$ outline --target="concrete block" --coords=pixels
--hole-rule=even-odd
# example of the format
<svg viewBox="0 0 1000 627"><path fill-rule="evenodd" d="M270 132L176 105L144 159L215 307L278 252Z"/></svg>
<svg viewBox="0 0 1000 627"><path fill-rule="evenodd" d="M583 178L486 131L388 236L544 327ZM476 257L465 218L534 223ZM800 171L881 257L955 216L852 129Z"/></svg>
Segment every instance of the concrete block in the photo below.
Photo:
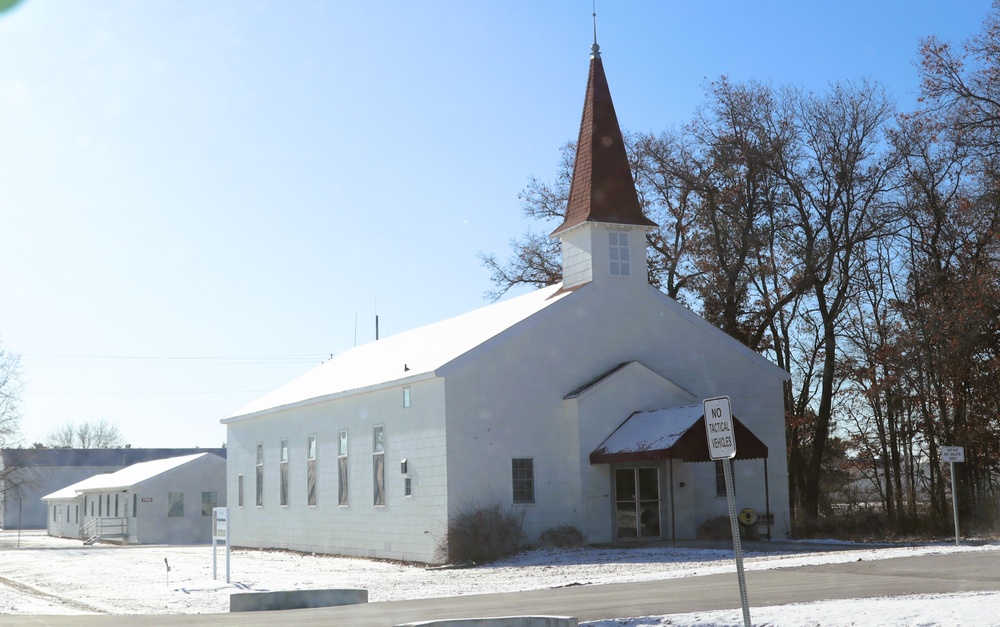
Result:
<svg viewBox="0 0 1000 627"><path fill-rule="evenodd" d="M318 590L298 590L242 593L234 593L230 595L230 612L235 612L279 610L340 606L368 602L368 591L363 589L322 589Z"/></svg>
<svg viewBox="0 0 1000 627"><path fill-rule="evenodd" d="M578 627L578 620L574 617L550 616L509 616L505 617L475 618L446 619L416 622L401 624L394 627Z"/></svg>

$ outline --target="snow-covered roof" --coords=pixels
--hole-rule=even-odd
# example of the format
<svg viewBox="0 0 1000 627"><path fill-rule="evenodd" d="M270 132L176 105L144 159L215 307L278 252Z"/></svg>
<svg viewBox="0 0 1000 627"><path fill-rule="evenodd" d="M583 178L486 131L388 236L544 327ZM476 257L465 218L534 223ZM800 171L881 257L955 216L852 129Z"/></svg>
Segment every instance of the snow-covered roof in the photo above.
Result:
<svg viewBox="0 0 1000 627"><path fill-rule="evenodd" d="M105 481L112 473L104 473L91 476L83 480L65 487L50 494L41 497L41 500L57 500L72 499L76 497L79 489L81 491L93 485L99 485Z"/></svg>
<svg viewBox="0 0 1000 627"><path fill-rule="evenodd" d="M435 376L438 369L565 297L570 291L560 292L560 283L518 297L492 304L459 316L356 347L335 356L330 360L229 415L221 421L226 423L279 408L300 404L341 394L410 380L415 381Z"/></svg>
<svg viewBox="0 0 1000 627"><path fill-rule="evenodd" d="M590 454L591 464L644 461L660 459L681 459L692 462L710 461L709 452L703 417L703 404L697 404L655 410L634 412ZM736 459L768 458L768 447L733 415L733 434L737 444Z"/></svg>
<svg viewBox="0 0 1000 627"><path fill-rule="evenodd" d="M703 414L703 405L698 404L686 406L635 412L597 448L606 454L636 453L669 449Z"/></svg>
<svg viewBox="0 0 1000 627"><path fill-rule="evenodd" d="M88 491L105 491L126 489L131 488L143 482L198 459L213 454L208 452L196 454L155 460L134 464L113 473L96 475L41 498L45 500L65 498L72 498L78 493ZM68 494L71 489L73 494Z"/></svg>

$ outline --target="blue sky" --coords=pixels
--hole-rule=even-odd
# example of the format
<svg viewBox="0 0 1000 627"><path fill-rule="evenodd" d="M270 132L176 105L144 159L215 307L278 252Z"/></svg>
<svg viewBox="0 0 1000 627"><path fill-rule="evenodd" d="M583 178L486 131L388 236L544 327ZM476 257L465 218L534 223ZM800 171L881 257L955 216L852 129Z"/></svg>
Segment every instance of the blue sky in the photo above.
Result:
<svg viewBox="0 0 1000 627"><path fill-rule="evenodd" d="M520 213L517 196L530 176L553 179L561 146L577 135L592 37L591 0L415 1L87 0L25 0L0 17L0 342L22 358L25 442L41 441L58 424L105 419L117 423L132 446L219 446L226 437L219 419L337 353L373 339L376 313L382 337L484 306L490 277L476 257L479 251L507 254L509 240L532 226ZM628 131L660 131L686 123L704 100L705 83L720 76L821 90L831 82L871 78L884 84L903 109L913 108L918 88L916 61L919 38L931 34L957 42L978 30L991 1L605 1L598 3L598 36L620 123Z"/></svg>

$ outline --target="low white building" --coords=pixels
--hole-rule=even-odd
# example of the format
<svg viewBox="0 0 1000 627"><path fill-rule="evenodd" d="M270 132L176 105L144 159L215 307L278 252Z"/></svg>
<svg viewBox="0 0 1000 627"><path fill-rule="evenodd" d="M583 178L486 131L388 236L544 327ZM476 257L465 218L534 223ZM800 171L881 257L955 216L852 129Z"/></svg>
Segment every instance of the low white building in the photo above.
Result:
<svg viewBox="0 0 1000 627"><path fill-rule="evenodd" d="M211 542L212 508L226 506L226 460L211 452L138 463L115 472L93 476L43 497L48 509L48 535L83 539L92 542L98 540L140 544L198 544Z"/></svg>
<svg viewBox="0 0 1000 627"><path fill-rule="evenodd" d="M233 544L431 562L451 518L469 505L495 501L522 511L529 539L559 525L577 526L590 542L635 542L694 537L698 523L728 513L724 489L720 493L718 466L708 461L700 404L704 398L729 395L737 422L736 504L780 516L788 511L782 386L786 373L648 284L645 232L654 225L640 209L601 60L595 44L566 219L553 235L562 241L563 279L560 283L447 320L351 349L223 419L227 426L228 484Z"/></svg>

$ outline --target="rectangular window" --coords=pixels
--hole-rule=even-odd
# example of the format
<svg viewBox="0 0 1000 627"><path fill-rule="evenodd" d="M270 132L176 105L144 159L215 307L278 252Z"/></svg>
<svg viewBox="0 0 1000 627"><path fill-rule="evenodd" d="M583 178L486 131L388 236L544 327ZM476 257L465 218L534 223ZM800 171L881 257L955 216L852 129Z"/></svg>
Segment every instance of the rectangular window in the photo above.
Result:
<svg viewBox="0 0 1000 627"><path fill-rule="evenodd" d="M202 516L213 516L213 508L217 507L217 492L213 491L202 492L202 507L201 512Z"/></svg>
<svg viewBox="0 0 1000 627"><path fill-rule="evenodd" d="M168 492L168 517L184 517L184 505L183 492Z"/></svg>
<svg viewBox="0 0 1000 627"><path fill-rule="evenodd" d="M115 506L114 510L116 519L118 516L119 518L119 495L115 493Z"/></svg>
<svg viewBox="0 0 1000 627"><path fill-rule="evenodd" d="M238 478L238 485L237 490L238 504L239 508L244 506L244 475L239 473Z"/></svg>
<svg viewBox="0 0 1000 627"><path fill-rule="evenodd" d="M98 515L99 517L103 517L103 497L99 496L98 497Z"/></svg>
<svg viewBox="0 0 1000 627"><path fill-rule="evenodd" d="M725 480L725 470L723 464L727 462L731 464L731 460L715 460L716 482L716 496L719 498L727 498L727 494ZM732 475L734 495L736 491L735 475ZM732 465L730 465L731 472L732 474Z"/></svg>
<svg viewBox="0 0 1000 627"><path fill-rule="evenodd" d="M338 440L339 440L338 451L338 505L344 507L348 506L348 434L347 430L340 430Z"/></svg>
<svg viewBox="0 0 1000 627"><path fill-rule="evenodd" d="M264 468L264 463L263 444L258 444L257 447L256 470L256 506L260 507L263 506L263 490Z"/></svg>
<svg viewBox="0 0 1000 627"><path fill-rule="evenodd" d="M315 434L307 437L307 502L308 506L316 506L317 502L317 472L316 463L317 447Z"/></svg>
<svg viewBox="0 0 1000 627"><path fill-rule="evenodd" d="M52 510L52 521L54 522L58 522L58 513L57 506L53 505Z"/></svg>
<svg viewBox="0 0 1000 627"><path fill-rule="evenodd" d="M403 390L403 408L410 408L410 388L406 386Z"/></svg>
<svg viewBox="0 0 1000 627"><path fill-rule="evenodd" d="M512 481L513 503L534 503L534 483L533 458L512 458Z"/></svg>
<svg viewBox="0 0 1000 627"><path fill-rule="evenodd" d="M408 497L412 497L412 482L411 477L408 476L404 478L404 496Z"/></svg>
<svg viewBox="0 0 1000 627"><path fill-rule="evenodd" d="M609 238L610 271L612 276L618 276L627 277L631 276L631 269L629 243L629 236L628 232L620 231L609 231Z"/></svg>
<svg viewBox="0 0 1000 627"><path fill-rule="evenodd" d="M376 506L385 506L385 494L384 437L384 426L378 425L373 428L373 504Z"/></svg>
<svg viewBox="0 0 1000 627"><path fill-rule="evenodd" d="M137 494L133 494L133 504L132 511L133 509L132 515L133 519L138 517L138 496Z"/></svg>
<svg viewBox="0 0 1000 627"><path fill-rule="evenodd" d="M93 517L94 515L94 502L92 499L90 502L90 516Z"/></svg>
<svg viewBox="0 0 1000 627"><path fill-rule="evenodd" d="M288 507L288 482L289 478L288 459L288 440L283 438L280 442L279 475L280 480L279 485L279 496L280 506L284 507Z"/></svg>

